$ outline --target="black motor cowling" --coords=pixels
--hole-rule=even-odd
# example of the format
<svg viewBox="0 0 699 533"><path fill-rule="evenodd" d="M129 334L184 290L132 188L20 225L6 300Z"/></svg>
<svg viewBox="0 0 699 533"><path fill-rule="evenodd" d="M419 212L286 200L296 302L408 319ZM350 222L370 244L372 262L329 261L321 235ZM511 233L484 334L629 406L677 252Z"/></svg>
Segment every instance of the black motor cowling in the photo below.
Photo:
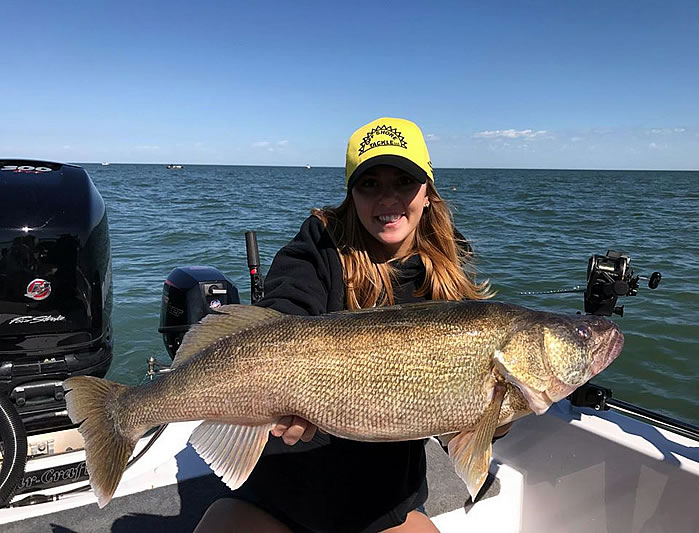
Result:
<svg viewBox="0 0 699 533"><path fill-rule="evenodd" d="M72 375L105 376L111 362L113 342L111 329L112 293L110 238L104 201L85 170L75 165L41 161L0 159L0 393L13 399L29 433L70 426L70 421L65 415L62 381Z"/></svg>
<svg viewBox="0 0 699 533"><path fill-rule="evenodd" d="M192 324L195 324L209 312L223 305L240 303L239 295L237 289L227 277L214 267L206 266L189 266L174 268L168 276L163 287L159 332L163 334L163 340L169 355L173 358L185 334Z"/></svg>

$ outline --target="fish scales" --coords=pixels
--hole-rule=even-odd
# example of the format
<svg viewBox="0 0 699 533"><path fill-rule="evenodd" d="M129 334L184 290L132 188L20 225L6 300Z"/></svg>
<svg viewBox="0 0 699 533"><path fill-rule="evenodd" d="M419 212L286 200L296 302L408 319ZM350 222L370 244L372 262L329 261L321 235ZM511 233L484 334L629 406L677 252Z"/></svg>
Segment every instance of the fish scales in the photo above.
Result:
<svg viewBox="0 0 699 533"><path fill-rule="evenodd" d="M443 313L396 310L372 314L340 313L317 319L306 317L285 317L277 328L262 324L220 340L171 374L149 387L149 400L134 391L123 396L124 408L140 426L158 423L164 416L171 420L228 419L240 422L262 424L285 414L296 414L339 436L369 440L392 440L418 438L474 423L483 411L490 395L487 378L493 368L492 357L500 339L482 335L484 317L476 309L463 311L457 308ZM203 384L201 376L209 376ZM464 329L474 333L464 335Z"/></svg>

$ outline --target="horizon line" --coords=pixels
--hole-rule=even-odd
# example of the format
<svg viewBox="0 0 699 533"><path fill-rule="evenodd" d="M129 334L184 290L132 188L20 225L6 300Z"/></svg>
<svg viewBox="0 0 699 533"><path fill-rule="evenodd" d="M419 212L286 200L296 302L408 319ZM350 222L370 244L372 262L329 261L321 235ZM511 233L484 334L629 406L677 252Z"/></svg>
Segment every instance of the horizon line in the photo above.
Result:
<svg viewBox="0 0 699 533"><path fill-rule="evenodd" d="M188 166L249 167L282 168L303 168L310 169L315 168L344 170L344 166L332 166L324 165L314 166L306 164L294 165L235 164L225 163L175 163L153 162L146 163L140 162L116 162L86 161L78 162L62 161L51 159L41 159L33 157L0 157L0 161L27 161L62 164L107 166L116 165L133 165L156 166L180 165L184 167ZM563 167L446 167L435 167L434 170L506 170L547 171L620 171L629 172L633 171L640 172L699 172L699 168L692 169L686 168L614 168L592 167L585 168Z"/></svg>
<svg viewBox="0 0 699 533"><path fill-rule="evenodd" d="M694 169L680 168L671 169L669 168L648 168L644 169L632 168L613 168L593 167L585 168L563 167L456 167L434 167L434 170L544 170L577 171L629 171L652 172L699 172L699 168ZM309 168L305 165L275 165L253 164L189 163L147 163L125 162L109 162L109 164L104 166L119 165L139 165L166 166L174 164L185 166L208 166L253 167L281 168L334 169L344 169L344 166L329 166L325 165L311 166ZM80 162L69 164L84 165L98 165L103 167L102 162Z"/></svg>

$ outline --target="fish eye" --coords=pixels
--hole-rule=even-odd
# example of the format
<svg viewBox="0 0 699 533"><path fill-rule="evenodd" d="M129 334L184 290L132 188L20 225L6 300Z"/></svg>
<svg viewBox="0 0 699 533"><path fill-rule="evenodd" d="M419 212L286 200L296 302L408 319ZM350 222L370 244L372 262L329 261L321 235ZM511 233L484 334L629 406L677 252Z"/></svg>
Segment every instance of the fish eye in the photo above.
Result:
<svg viewBox="0 0 699 533"><path fill-rule="evenodd" d="M575 329L575 333L581 338L585 340L589 339L591 335L591 331L587 326L581 325L582 326L577 326Z"/></svg>

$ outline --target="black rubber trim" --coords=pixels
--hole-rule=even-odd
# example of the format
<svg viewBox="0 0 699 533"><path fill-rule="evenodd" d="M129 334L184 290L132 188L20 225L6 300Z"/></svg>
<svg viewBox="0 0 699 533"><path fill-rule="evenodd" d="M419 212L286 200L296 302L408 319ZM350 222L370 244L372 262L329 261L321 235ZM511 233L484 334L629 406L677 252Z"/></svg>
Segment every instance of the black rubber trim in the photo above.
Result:
<svg viewBox="0 0 699 533"><path fill-rule="evenodd" d="M3 460L0 469L0 508L7 506L23 479L27 458L27 441L26 432L20 416L11 401L7 396L0 394L0 439L3 445Z"/></svg>

